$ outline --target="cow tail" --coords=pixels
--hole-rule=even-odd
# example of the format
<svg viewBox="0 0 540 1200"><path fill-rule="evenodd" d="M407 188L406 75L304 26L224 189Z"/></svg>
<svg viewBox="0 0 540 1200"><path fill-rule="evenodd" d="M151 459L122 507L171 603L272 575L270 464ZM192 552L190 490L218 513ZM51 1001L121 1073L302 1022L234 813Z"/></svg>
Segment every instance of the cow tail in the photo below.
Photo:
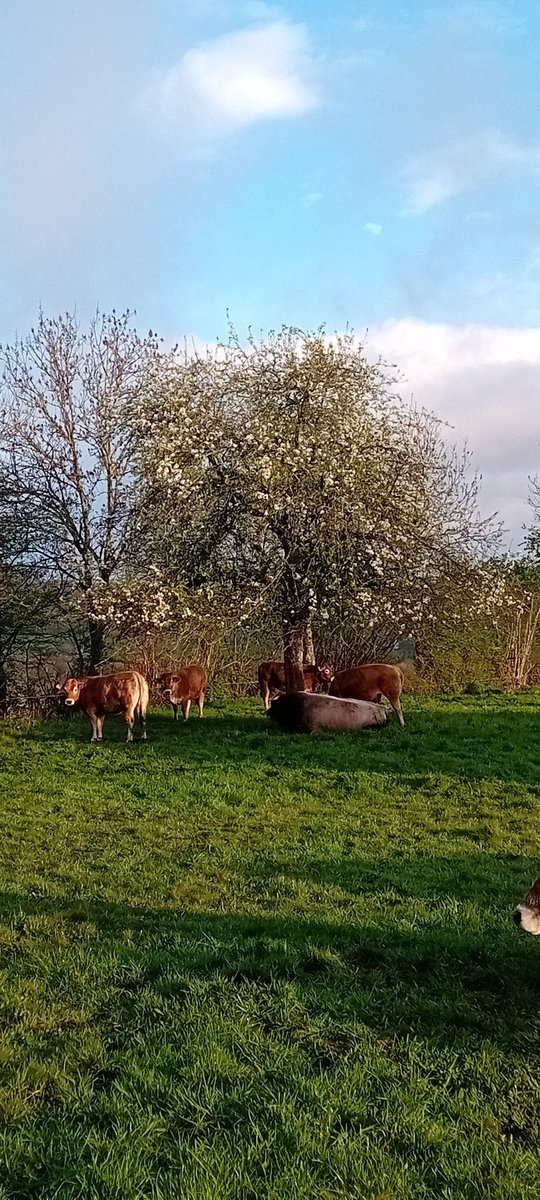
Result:
<svg viewBox="0 0 540 1200"><path fill-rule="evenodd" d="M147 680L142 674L138 673L139 692L138 715L141 719L145 716L149 701L149 688Z"/></svg>

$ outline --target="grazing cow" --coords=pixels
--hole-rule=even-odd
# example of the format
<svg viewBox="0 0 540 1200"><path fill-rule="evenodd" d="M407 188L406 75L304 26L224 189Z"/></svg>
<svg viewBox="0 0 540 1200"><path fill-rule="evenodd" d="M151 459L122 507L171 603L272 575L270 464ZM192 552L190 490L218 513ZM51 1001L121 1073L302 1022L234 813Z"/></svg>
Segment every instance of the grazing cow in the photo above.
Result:
<svg viewBox="0 0 540 1200"><path fill-rule="evenodd" d="M404 674L399 666L387 664L370 664L336 673L330 683L329 694L338 697L380 703L382 695L386 697L397 715L400 725L404 726L404 722L400 699L404 682Z"/></svg>
<svg viewBox="0 0 540 1200"><path fill-rule="evenodd" d="M102 742L103 723L106 714L124 714L128 726L127 743L133 741L133 731L135 716L139 717L141 725L141 739L146 740L146 714L149 698L149 691L146 679L136 670L109 675L67 679L63 686L66 707L76 706L89 717L92 725L92 742Z"/></svg>
<svg viewBox="0 0 540 1200"><path fill-rule="evenodd" d="M537 878L531 887L523 902L517 906L513 914L513 918L516 924L527 933L536 936L540 934L540 878Z"/></svg>
<svg viewBox="0 0 540 1200"><path fill-rule="evenodd" d="M268 716L287 732L312 733L322 730L343 731L352 731L385 724L387 719L385 710L382 705L347 699L341 699L305 691L281 695L272 701Z"/></svg>
<svg viewBox="0 0 540 1200"><path fill-rule="evenodd" d="M286 691L285 667L283 662L271 660L261 663L258 668L258 681L260 694L266 711L268 712L271 698L275 695ZM305 664L303 668L305 691L314 692L326 688L333 674L332 669L326 666L309 665Z"/></svg>
<svg viewBox="0 0 540 1200"><path fill-rule="evenodd" d="M165 672L159 677L158 682L161 687L163 697L169 701L173 709L174 719L178 720L178 707L181 707L184 720L188 719L192 702L196 701L198 705L200 718L202 718L208 680L207 671L201 665L188 665L190 666L175 668L169 672Z"/></svg>

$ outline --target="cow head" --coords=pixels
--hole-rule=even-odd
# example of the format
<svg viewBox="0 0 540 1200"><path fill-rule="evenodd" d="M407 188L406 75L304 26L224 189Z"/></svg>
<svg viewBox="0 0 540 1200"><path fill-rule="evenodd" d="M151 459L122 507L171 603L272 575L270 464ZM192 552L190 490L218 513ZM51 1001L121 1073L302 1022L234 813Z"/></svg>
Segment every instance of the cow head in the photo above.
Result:
<svg viewBox="0 0 540 1200"><path fill-rule="evenodd" d="M317 669L319 680L319 684L323 691L327 691L335 674L334 668L327 664L317 664Z"/></svg>
<svg viewBox="0 0 540 1200"><path fill-rule="evenodd" d="M522 903L517 906L514 912L513 918L516 924L527 933L536 936L540 934L540 877L533 884L530 890Z"/></svg>
<svg viewBox="0 0 540 1200"><path fill-rule="evenodd" d="M68 678L63 685L61 689L65 697L65 704L70 707L76 704L79 698L82 684L82 681L74 678Z"/></svg>
<svg viewBox="0 0 540 1200"><path fill-rule="evenodd" d="M169 691L172 684L177 681L178 677L177 675L169 671L165 671L155 678L156 686L163 692L165 689Z"/></svg>

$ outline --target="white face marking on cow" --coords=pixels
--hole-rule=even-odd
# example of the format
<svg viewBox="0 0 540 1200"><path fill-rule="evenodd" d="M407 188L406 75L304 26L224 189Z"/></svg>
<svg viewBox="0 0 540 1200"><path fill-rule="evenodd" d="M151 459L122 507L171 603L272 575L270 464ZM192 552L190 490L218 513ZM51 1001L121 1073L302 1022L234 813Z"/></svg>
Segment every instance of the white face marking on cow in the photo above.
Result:
<svg viewBox="0 0 540 1200"><path fill-rule="evenodd" d="M517 905L514 916L515 921L523 931L534 936L540 935L540 912L536 910L529 908L525 904ZM517 914L519 914L520 919L517 918Z"/></svg>
<svg viewBox="0 0 540 1200"><path fill-rule="evenodd" d="M66 693L65 702L66 706L73 706L77 701L80 691L80 685L78 681L73 679L67 679L62 690Z"/></svg>

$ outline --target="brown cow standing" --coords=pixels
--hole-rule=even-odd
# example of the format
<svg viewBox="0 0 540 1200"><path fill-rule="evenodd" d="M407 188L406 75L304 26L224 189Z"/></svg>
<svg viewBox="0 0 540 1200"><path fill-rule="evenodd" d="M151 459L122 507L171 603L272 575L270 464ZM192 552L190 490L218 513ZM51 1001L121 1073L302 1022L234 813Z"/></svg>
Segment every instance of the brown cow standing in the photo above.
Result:
<svg viewBox="0 0 540 1200"><path fill-rule="evenodd" d="M208 680L207 671L201 665L190 665L185 667L179 667L167 672L163 672L157 681L161 689L163 697L169 701L173 709L174 719L178 720L178 706L181 707L184 720L188 719L192 702L196 701L198 705L200 718L202 718Z"/></svg>
<svg viewBox="0 0 540 1200"><path fill-rule="evenodd" d="M260 664L258 668L258 680L260 693L266 712L269 710L271 697L286 690L285 673L285 667L283 661L269 660ZM332 677L332 670L326 666L308 665L303 666L304 680L304 687L307 692L314 692L328 686L329 681Z"/></svg>
<svg viewBox="0 0 540 1200"><path fill-rule="evenodd" d="M389 664L369 664L354 668L336 673L330 683L329 694L337 697L354 699L379 703L384 695L396 713L401 726L404 722L400 699L404 682L403 672L398 666Z"/></svg>
<svg viewBox="0 0 540 1200"><path fill-rule="evenodd" d="M65 694L65 704L69 707L78 706L90 719L92 727L92 742L102 742L102 733L105 714L124 714L128 726L127 743L132 742L135 716L139 717L141 725L141 739L146 741L146 713L149 700L149 691L146 679L137 670L109 675L67 679L62 689Z"/></svg>

